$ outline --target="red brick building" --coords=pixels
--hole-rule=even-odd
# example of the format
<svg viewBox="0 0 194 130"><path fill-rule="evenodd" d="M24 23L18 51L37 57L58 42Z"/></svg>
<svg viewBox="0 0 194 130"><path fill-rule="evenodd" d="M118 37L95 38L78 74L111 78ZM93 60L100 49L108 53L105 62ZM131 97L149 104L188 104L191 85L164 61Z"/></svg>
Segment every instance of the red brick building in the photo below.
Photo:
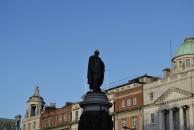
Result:
<svg viewBox="0 0 194 130"><path fill-rule="evenodd" d="M144 103L143 102L143 85L156 79L156 78L150 76L144 75L145 76L138 77L134 79L129 81L128 83L118 86L112 89L116 89L115 93L114 102L114 107L115 111L114 116L115 120L114 127L115 130L129 130L127 129L136 130L142 130L143 126L143 110L142 108Z"/></svg>
<svg viewBox="0 0 194 130"><path fill-rule="evenodd" d="M64 107L60 108L56 108L54 104L53 104L50 106L45 108L45 110L41 113L40 122L40 130L71 130L71 115L72 103L66 103L66 105Z"/></svg>

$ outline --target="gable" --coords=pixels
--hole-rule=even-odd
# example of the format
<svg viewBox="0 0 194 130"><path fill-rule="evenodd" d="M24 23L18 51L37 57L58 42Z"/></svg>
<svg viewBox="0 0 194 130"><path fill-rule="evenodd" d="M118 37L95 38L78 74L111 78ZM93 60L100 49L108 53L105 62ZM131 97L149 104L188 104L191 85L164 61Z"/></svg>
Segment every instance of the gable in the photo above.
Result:
<svg viewBox="0 0 194 130"><path fill-rule="evenodd" d="M170 88L165 92L154 102L155 104L167 102L179 99L181 99L193 96L194 95L190 92L176 88Z"/></svg>

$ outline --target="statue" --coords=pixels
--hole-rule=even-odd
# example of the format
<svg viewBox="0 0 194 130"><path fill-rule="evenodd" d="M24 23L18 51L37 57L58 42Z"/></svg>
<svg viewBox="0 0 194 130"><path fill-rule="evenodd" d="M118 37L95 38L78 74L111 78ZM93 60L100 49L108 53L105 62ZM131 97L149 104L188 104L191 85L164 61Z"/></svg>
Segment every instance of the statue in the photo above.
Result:
<svg viewBox="0 0 194 130"><path fill-rule="evenodd" d="M97 56L99 56L99 52L97 49L94 53L94 55L90 56L88 64L88 71L87 75L89 87L91 89L95 92L101 92L100 86L102 85L104 78L105 65L104 64L100 57Z"/></svg>
<svg viewBox="0 0 194 130"><path fill-rule="evenodd" d="M99 56L99 52L97 49L94 53L94 55L90 56L88 64L88 73L87 75L89 87L89 88L94 91L90 92L91 91L88 92L82 97L83 101L79 103L79 104L83 111L80 118L78 125L78 130L113 130L113 126L112 115L109 114L109 110L112 105L113 104L109 102L108 98L105 93L106 92L102 92L100 88L103 82L104 78L105 66L103 62Z"/></svg>

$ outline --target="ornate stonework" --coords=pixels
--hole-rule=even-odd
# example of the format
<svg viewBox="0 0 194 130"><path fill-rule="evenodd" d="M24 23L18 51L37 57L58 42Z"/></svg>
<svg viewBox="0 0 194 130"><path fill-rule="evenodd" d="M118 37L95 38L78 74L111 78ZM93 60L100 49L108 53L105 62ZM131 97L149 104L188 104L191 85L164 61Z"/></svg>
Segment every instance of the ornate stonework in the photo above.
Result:
<svg viewBox="0 0 194 130"><path fill-rule="evenodd" d="M188 91L182 90L177 88L171 87L173 88L170 88L157 99L154 103L155 104L161 104L159 103L169 102L174 100L178 100L194 96L194 94Z"/></svg>

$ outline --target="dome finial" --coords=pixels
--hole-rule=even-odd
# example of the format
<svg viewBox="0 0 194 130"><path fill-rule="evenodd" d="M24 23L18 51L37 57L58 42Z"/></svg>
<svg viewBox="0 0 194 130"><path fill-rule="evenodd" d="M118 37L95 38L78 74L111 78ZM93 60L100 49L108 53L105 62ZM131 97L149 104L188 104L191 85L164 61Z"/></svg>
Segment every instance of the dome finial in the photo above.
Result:
<svg viewBox="0 0 194 130"><path fill-rule="evenodd" d="M39 86L37 84L34 91L34 96L40 96L39 93Z"/></svg>

